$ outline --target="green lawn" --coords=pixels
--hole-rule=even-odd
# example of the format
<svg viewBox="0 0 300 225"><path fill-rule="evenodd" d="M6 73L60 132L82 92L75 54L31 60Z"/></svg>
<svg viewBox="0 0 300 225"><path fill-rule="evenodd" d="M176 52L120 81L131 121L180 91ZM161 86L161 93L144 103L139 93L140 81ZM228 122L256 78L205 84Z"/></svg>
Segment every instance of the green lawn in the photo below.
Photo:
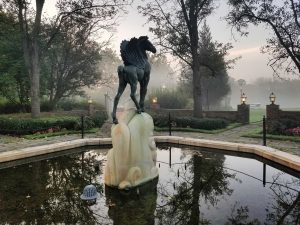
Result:
<svg viewBox="0 0 300 225"><path fill-rule="evenodd" d="M262 121L263 117L266 113L266 109L261 108L257 109L255 109L251 108L250 111L250 123L254 123L257 122Z"/></svg>

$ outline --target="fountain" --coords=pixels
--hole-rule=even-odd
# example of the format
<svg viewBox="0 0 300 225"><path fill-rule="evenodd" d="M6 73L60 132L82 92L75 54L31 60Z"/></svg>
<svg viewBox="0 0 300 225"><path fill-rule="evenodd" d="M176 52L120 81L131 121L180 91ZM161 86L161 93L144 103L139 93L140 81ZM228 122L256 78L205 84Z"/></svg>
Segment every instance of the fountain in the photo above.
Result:
<svg viewBox="0 0 300 225"><path fill-rule="evenodd" d="M145 35L138 38L133 38L129 41L124 40L121 44L121 55L124 62L124 66L119 66L118 70L119 82L118 92L114 100L112 116L114 124L111 129L112 142L113 148L108 152L107 159L107 163L105 169L105 184L109 186L116 187L120 189L128 189L152 180L158 177L158 170L155 165L156 163L156 146L153 137L153 131L154 127L152 117L148 114L144 112L144 102L147 90L147 86L149 81L151 68L147 58L146 51L156 52L155 48ZM131 109L122 113L117 120L116 115L116 111L119 100L126 87L127 83L130 84L131 90L130 96L135 105L136 109ZM139 82L141 87L139 104L137 101L135 94L137 87L137 82Z"/></svg>

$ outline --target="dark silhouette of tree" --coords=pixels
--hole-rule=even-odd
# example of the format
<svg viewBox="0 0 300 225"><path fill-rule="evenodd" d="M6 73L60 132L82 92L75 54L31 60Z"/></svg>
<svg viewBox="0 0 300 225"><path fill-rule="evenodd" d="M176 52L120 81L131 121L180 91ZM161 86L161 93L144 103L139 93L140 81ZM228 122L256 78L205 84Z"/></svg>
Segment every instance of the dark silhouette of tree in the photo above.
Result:
<svg viewBox="0 0 300 225"><path fill-rule="evenodd" d="M150 1L144 6L140 6L139 10L144 16L148 17L149 22L155 25L149 29L157 36L158 43L164 50L164 51L172 54L177 57L183 62L191 68L193 80L194 117L202 117L202 75L199 67L204 66L204 65L212 71L215 71L210 65L205 63L200 53L199 42L199 30L201 22L211 13L214 7L213 0L156 0L154 1Z"/></svg>
<svg viewBox="0 0 300 225"><path fill-rule="evenodd" d="M3 0L1 6L3 8L18 16L24 59L30 80L31 113L32 118L37 118L40 114L40 81L41 65L40 61L42 52L40 44L41 38L42 18L42 14L45 0L35 0L35 10L32 9L29 1L19 0L13 0L11 1ZM47 39L47 47L51 46L52 42L56 35L60 30L64 22L69 19L74 23L72 24L80 29L87 24L91 24L95 28L93 31L101 29L111 29L115 24L115 20L119 11L124 10L124 6L128 4L128 0L98 0L76 1L69 0L67 1L61 0L56 3L59 12L51 30L51 34Z"/></svg>
<svg viewBox="0 0 300 225"><path fill-rule="evenodd" d="M235 59L227 61L224 59L231 47L230 43L223 46L223 45L217 42L213 42L210 30L205 22L200 32L200 38L199 42L200 54L205 62L210 65L214 68L214 77L211 72L207 67L203 66L200 67L200 71L202 75L202 99L203 105L206 105L208 111L211 107L218 108L222 99L230 92L229 77L227 73L227 68L229 64L234 62ZM183 93L187 93L192 97L192 87L193 85L192 72L189 67L183 67L181 73L179 85Z"/></svg>
<svg viewBox="0 0 300 225"><path fill-rule="evenodd" d="M77 27L73 26L72 21L64 21L61 26L60 30L52 41L51 45L45 53L41 61L43 62L42 71L42 82L46 87L46 91L43 95L49 96L49 104L54 108L60 99L63 98L83 94L83 87L89 87L96 84L101 78L101 72L98 65L101 59L100 53L101 47L98 43L92 40L89 35L92 28L90 24L86 24L86 26Z"/></svg>
<svg viewBox="0 0 300 225"><path fill-rule="evenodd" d="M227 17L227 21L240 32L244 35L247 35L244 29L250 24L256 25L260 24L264 24L273 31L274 36L268 39L267 40L267 45L262 48L262 52L270 54L272 58L270 59L269 64L276 75L281 76L281 71L282 71L288 74L293 74L300 77L300 3L296 0L284 0L280 1L268 0L260 1L262 0L228 0L231 10Z"/></svg>
<svg viewBox="0 0 300 225"><path fill-rule="evenodd" d="M80 198L83 188L90 183L95 181L97 174L94 169L93 164L96 155L84 153L86 155L69 155L47 160L35 162L18 166L13 168L4 169L0 170L0 174L1 178L0 183L0 224L21 224L23 223L30 224L97 224L97 218L92 211ZM95 184L99 193L102 188L100 184Z"/></svg>
<svg viewBox="0 0 300 225"><path fill-rule="evenodd" d="M219 202L218 197L227 195L230 196L233 190L229 188L230 179L235 179L235 175L229 173L223 169L224 157L223 155L212 153L201 152L201 156L195 153L186 165L186 171L183 166L180 169L179 179L174 184L170 183L167 185L159 186L158 191L162 197L162 201L157 205L157 217L160 224L168 225L174 224L207 225L212 223L200 212L200 207L199 203L201 199L215 206ZM173 192L171 187L174 185L175 190ZM208 160L204 158L210 158Z"/></svg>
<svg viewBox="0 0 300 225"><path fill-rule="evenodd" d="M29 76L27 75L23 56L23 52L21 43L21 39L18 22L16 16L10 13L6 12L0 8L0 75L0 95L4 97L11 103L15 103L15 104L19 102L24 105L28 104L29 90L29 83L27 77Z"/></svg>

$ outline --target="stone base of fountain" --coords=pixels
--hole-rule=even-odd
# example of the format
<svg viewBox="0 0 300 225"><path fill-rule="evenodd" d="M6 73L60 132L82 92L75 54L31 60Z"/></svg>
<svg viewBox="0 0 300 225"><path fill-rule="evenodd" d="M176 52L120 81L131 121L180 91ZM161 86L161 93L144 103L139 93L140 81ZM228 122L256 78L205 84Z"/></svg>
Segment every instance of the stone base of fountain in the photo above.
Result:
<svg viewBox="0 0 300 225"><path fill-rule="evenodd" d="M146 113L137 114L133 109L122 113L123 114L118 117L119 123L112 126L111 130L112 142L113 148L108 152L107 159L107 163L105 169L105 184L109 186L116 187L120 189L127 189L138 186L155 178L158 177L158 170L156 167L156 147L153 135L154 126L152 117Z"/></svg>

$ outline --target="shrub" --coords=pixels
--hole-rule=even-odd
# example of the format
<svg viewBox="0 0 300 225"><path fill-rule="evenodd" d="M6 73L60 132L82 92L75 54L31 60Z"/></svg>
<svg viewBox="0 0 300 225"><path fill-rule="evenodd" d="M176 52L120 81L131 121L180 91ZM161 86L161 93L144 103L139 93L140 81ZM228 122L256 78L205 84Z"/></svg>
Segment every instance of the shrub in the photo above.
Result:
<svg viewBox="0 0 300 225"><path fill-rule="evenodd" d="M167 127L168 125L168 117L166 116L162 116L157 115L153 116L153 118L154 126L161 127Z"/></svg>
<svg viewBox="0 0 300 225"><path fill-rule="evenodd" d="M1 104L0 105L0 113L3 114L17 113L24 112L30 112L30 105L23 104L19 103L15 103L5 102Z"/></svg>
<svg viewBox="0 0 300 225"><path fill-rule="evenodd" d="M294 128L290 128L288 129L284 132L288 135L295 136L300 136L300 126Z"/></svg>
<svg viewBox="0 0 300 225"><path fill-rule="evenodd" d="M176 127L185 128L189 127L191 128L209 130L213 130L225 128L227 127L229 123L227 120L218 118L205 118L185 117L174 117L176 118L171 118L172 122L175 122L176 126ZM153 116L154 124L155 126L160 127L168 127L169 123L168 117L166 116L155 115Z"/></svg>
<svg viewBox="0 0 300 225"><path fill-rule="evenodd" d="M216 118L192 118L190 125L191 128L201 129L208 130L213 130L220 129L224 128L229 124L227 120Z"/></svg>
<svg viewBox="0 0 300 225"><path fill-rule="evenodd" d="M300 121L291 119L281 119L279 120L270 122L268 128L268 133L278 135L290 135L288 131L287 133L286 130L293 128L298 127L300 126Z"/></svg>
<svg viewBox="0 0 300 225"><path fill-rule="evenodd" d="M64 116L62 117L56 117L35 119L27 118L14 118L0 117L0 133L3 134L22 135L29 134L33 134L39 132L53 132L58 131L62 129L73 130L81 130L81 118L73 116L72 117L68 116ZM85 115L84 122L84 129L90 129L96 127L101 127L104 122L106 118L102 115L97 115L99 116L94 116L90 117Z"/></svg>

